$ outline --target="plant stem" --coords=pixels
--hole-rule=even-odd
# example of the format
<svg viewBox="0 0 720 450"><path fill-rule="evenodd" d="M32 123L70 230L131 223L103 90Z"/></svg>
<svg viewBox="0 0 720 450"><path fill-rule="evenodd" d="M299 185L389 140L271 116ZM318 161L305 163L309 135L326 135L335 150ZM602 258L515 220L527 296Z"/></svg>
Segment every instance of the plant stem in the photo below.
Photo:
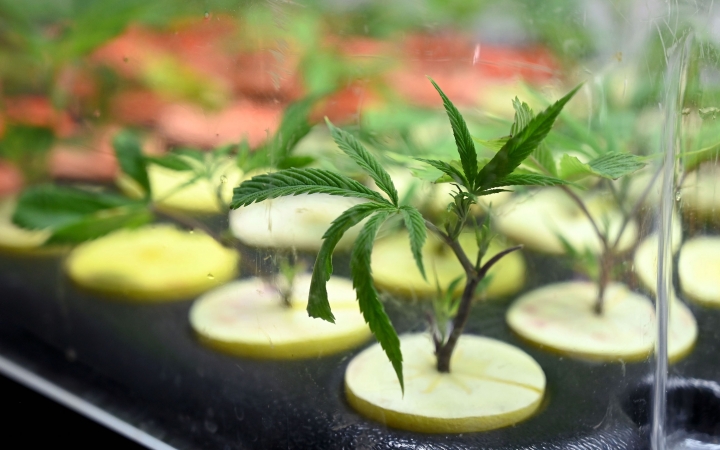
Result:
<svg viewBox="0 0 720 450"><path fill-rule="evenodd" d="M468 320L473 298L478 285L484 278L489 270L506 255L522 248L523 246L519 245L504 250L498 253L491 258L478 270L471 266L470 271L466 271L466 283L457 312L452 323L452 330L446 342L438 347L436 342L437 370L442 373L449 373L452 354Z"/></svg>
<svg viewBox="0 0 720 450"><path fill-rule="evenodd" d="M617 248L622 235L625 229L631 220L637 215L639 211L661 172L662 166L659 166L652 178L648 184L643 191L641 195L633 206L633 207L626 217L626 219L621 226L618 234L613 244L613 248Z"/></svg>
<svg viewBox="0 0 720 450"><path fill-rule="evenodd" d="M440 345L439 349L436 353L437 359L437 370L442 373L450 373L450 360L455 347L459 338L463 331L468 319L474 292L482 278L475 276L467 278L466 284L462 296L461 302L456 315L453 321L453 328L447 340L444 344Z"/></svg>
<svg viewBox="0 0 720 450"><path fill-rule="evenodd" d="M458 241L454 240L447 234L434 225L431 221L425 220L425 224L428 229L440 237L451 249L458 259L467 275L475 271L474 266L463 250Z"/></svg>
<svg viewBox="0 0 720 450"><path fill-rule="evenodd" d="M610 277L614 259L612 250L607 250L601 255L600 266L600 270L598 284L598 295L594 307L594 312L598 315L602 315L604 308L604 297L607 286L610 281Z"/></svg>
<svg viewBox="0 0 720 450"><path fill-rule="evenodd" d="M612 268L614 250L619 239L611 246L609 242L609 237L601 231L597 223L593 218L581 198L566 186L560 186L578 206L593 226L596 234L600 240L602 246L600 260L600 270L598 282L598 295L594 307L594 312L598 315L602 315L604 304L604 296L607 285L610 280L610 272ZM626 220L621 228L624 228Z"/></svg>
<svg viewBox="0 0 720 450"><path fill-rule="evenodd" d="M586 206L580 197L567 186L561 185L560 187L577 205L590 222L596 234L600 240L602 244L604 249L608 249L608 239L606 235L601 231L597 223L593 218Z"/></svg>

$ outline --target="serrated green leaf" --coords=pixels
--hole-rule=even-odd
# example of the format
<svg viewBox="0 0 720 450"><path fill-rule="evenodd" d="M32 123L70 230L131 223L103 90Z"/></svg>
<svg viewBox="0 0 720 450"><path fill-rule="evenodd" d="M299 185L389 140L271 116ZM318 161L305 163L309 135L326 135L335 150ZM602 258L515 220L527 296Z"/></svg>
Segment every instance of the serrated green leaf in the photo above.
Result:
<svg viewBox="0 0 720 450"><path fill-rule="evenodd" d="M232 209L273 198L310 193L323 193L331 195L368 199L379 203L390 204L384 197L356 181L328 170L309 168L292 168L272 173L259 175L245 181L234 189L233 199L231 205Z"/></svg>
<svg viewBox="0 0 720 450"><path fill-rule="evenodd" d="M403 359L400 347L400 342L396 332L380 301L373 281L371 269L371 254L375 238L381 225L394 212L388 211L383 211L377 213L370 218L363 227L356 240L351 253L351 271L360 309L370 329L384 350L394 369L403 392L404 388L403 370L402 363Z"/></svg>
<svg viewBox="0 0 720 450"><path fill-rule="evenodd" d="M354 136L344 130L337 128L326 118L326 122L330 130L332 136L339 148L369 174L379 188L388 195L393 205L398 206L399 202L397 191L388 173L384 170L380 164L364 147Z"/></svg>
<svg viewBox="0 0 720 450"><path fill-rule="evenodd" d="M542 171L546 172L550 175L556 177L558 176L557 165L549 147L545 142L541 142L533 152L532 155L531 165Z"/></svg>
<svg viewBox="0 0 720 450"><path fill-rule="evenodd" d="M627 153L616 152L603 155L589 162L589 165L595 173L605 178L614 179L614 180L626 175L633 173L647 165L639 156Z"/></svg>
<svg viewBox="0 0 720 450"><path fill-rule="evenodd" d="M467 188L468 184L463 173L451 164L444 161L438 160L433 160L421 158L417 158L417 160L426 163L439 170L449 177L455 182Z"/></svg>
<svg viewBox="0 0 720 450"><path fill-rule="evenodd" d="M154 218L152 214L144 207L135 207L131 208L119 208L101 211L95 214L85 216L77 221L61 227L57 228L46 242L46 244L74 244L93 239L103 236L113 231L123 228L136 228L151 222Z"/></svg>
<svg viewBox="0 0 720 450"><path fill-rule="evenodd" d="M41 185L27 188L19 197L13 217L13 222L21 227L29 229L36 229L59 228L76 222L88 215L104 210L137 204L139 202L121 196L50 185Z"/></svg>
<svg viewBox="0 0 720 450"><path fill-rule="evenodd" d="M583 163L576 157L568 155L563 155L560 164L560 177L565 180L574 181L579 180L588 176L597 176L609 179L617 179L625 175L630 174L642 168L646 165L638 156L624 153L608 153L597 158L587 163Z"/></svg>
<svg viewBox="0 0 720 450"><path fill-rule="evenodd" d="M563 179L571 181L576 181L591 175L596 175L589 165L581 162L577 157L565 154L561 158L559 166L559 176Z"/></svg>
<svg viewBox="0 0 720 450"><path fill-rule="evenodd" d="M432 78L429 79L441 97L452 128L455 141L462 165L465 178L468 182L467 187L472 190L476 175L478 170L477 165L477 155L473 140L471 136L466 123L458 110Z"/></svg>
<svg viewBox="0 0 720 450"><path fill-rule="evenodd" d="M482 191L477 195L480 196L484 196L505 192L514 192L506 189L488 189L483 191Z"/></svg>
<svg viewBox="0 0 720 450"><path fill-rule="evenodd" d="M476 142L493 151L498 151L506 144L510 137L503 137L495 139L487 140L480 139L476 138L473 138L475 142Z"/></svg>
<svg viewBox="0 0 720 450"><path fill-rule="evenodd" d="M555 121L565 105L578 90L581 86L577 86L565 96L533 118L527 125L509 140L503 147L478 174L474 184L482 191L499 179L511 174L537 147L547 135L551 129Z"/></svg>
<svg viewBox="0 0 720 450"><path fill-rule="evenodd" d="M511 127L511 136L514 136L529 124L532 119L534 115L532 110L527 103L521 102L516 96L512 102L514 110L515 110L514 121Z"/></svg>
<svg viewBox="0 0 720 450"><path fill-rule="evenodd" d="M715 144L714 144L692 152L686 152L681 155L685 171L692 171L705 161L716 161L720 155L720 142Z"/></svg>
<svg viewBox="0 0 720 450"><path fill-rule="evenodd" d="M422 257L422 249L427 236L424 219L418 210L410 206L402 206L400 209L404 222L409 234L411 250L417 266L424 280L426 278Z"/></svg>
<svg viewBox="0 0 720 450"><path fill-rule="evenodd" d="M391 206L369 202L353 206L337 217L323 235L323 241L314 264L308 300L307 311L310 317L320 318L334 324L335 320L329 304L326 284L333 272L332 255L337 244L345 232L372 214L383 209L391 208Z"/></svg>
<svg viewBox="0 0 720 450"><path fill-rule="evenodd" d="M114 150L119 164L122 171L135 181L144 191L148 199L151 194L151 189L146 167L146 161L142 153L140 141L136 135L130 131L124 130L115 135L113 142Z"/></svg>
<svg viewBox="0 0 720 450"><path fill-rule="evenodd" d="M492 189L507 186L551 186L566 185L570 182L561 179L539 174L520 174L514 173L496 181L490 188Z"/></svg>
<svg viewBox="0 0 720 450"><path fill-rule="evenodd" d="M573 114L566 111L562 111L559 116L563 123L563 134L556 134L551 138L554 141L562 142L561 148L571 148L593 156L604 152L604 146L598 141L599 136L588 128L587 123L576 118ZM538 102L544 102L547 100L537 91L532 90L528 92L533 95ZM589 147L591 151L582 150L582 147Z"/></svg>

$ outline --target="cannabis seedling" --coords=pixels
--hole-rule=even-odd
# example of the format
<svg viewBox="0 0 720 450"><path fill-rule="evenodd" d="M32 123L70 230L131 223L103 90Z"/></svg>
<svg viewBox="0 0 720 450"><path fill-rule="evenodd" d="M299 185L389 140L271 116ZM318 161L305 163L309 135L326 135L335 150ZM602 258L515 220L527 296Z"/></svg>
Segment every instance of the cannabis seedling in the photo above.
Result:
<svg viewBox="0 0 720 450"><path fill-rule="evenodd" d="M162 201L194 183L204 181L213 183L215 197L220 213L227 213L229 208L221 193L227 179L219 174L229 165L236 163L239 168L246 172L258 169L297 167L312 163L314 159L308 156L295 156L291 152L312 127L308 117L319 96L311 96L288 105L277 132L261 147L252 152L245 142L235 145L228 145L207 151L192 149L178 149L160 156L147 156L142 153L140 141L134 133L127 130L122 131L114 137L113 146L123 175L136 189L138 198L130 198L116 193L47 184L29 187L20 195L13 218L14 223L24 228L49 230L52 234L45 244L75 244L100 237L122 228L135 228L152 222L158 217L169 218L187 228L202 230L222 244L228 244L227 239L191 215L158 206ZM187 181L164 193L161 198L153 195L148 169L149 163L187 174ZM296 269L289 266L281 255L280 270L290 281ZM290 287L279 289L283 301L288 304Z"/></svg>
<svg viewBox="0 0 720 450"><path fill-rule="evenodd" d="M582 141L596 156L585 164L575 156L564 153L556 163L548 148L539 147L539 151L529 156L527 163L530 168L540 173L557 177L569 183L559 186L575 204L590 223L601 245L601 253L598 257L587 249L575 249L563 236L558 236L567 253L584 267L591 276L597 280L598 292L594 307L595 313L599 315L603 313L605 292L611 280L620 252L620 244L623 234L632 220L636 218L660 171L656 171L651 181L641 195L628 210L625 206L626 189L618 189L612 182L635 172L647 165L644 159L636 155L619 151L609 144L606 149L599 142L614 142L613 129L603 129L600 136L591 133L573 118L563 114L563 120L572 135ZM570 184L581 180L587 177L599 178L606 184L622 214L622 219L615 237L611 236L610 225L602 222L593 216L581 196L577 194ZM532 118L533 112L526 103L514 103L517 114Z"/></svg>
<svg viewBox="0 0 720 450"><path fill-rule="evenodd" d="M479 164L475 146L465 121L457 109L435 82L430 80L441 97L452 128L460 160L458 165L438 160L422 160L452 179L457 189L452 195L452 221L445 224L444 230L423 217L417 208L399 203L397 191L388 173L354 136L326 122L338 147L370 176L385 196L346 176L328 170L313 168L294 168L254 177L235 188L231 209L278 197L310 193L321 193L362 199L367 201L350 208L333 221L323 237L323 243L314 264L307 309L309 316L335 322L329 303L326 285L333 271L332 254L336 245L347 230L366 219L351 251L350 267L360 309L368 325L390 360L403 390L402 357L399 338L379 298L371 273L371 254L375 238L382 224L392 216L401 216L408 231L411 250L420 273L425 276L422 254L427 229L434 233L452 250L465 271L465 286L454 316L450 332L440 340L436 337L437 371L449 372L452 353L467 322L476 289L491 267L507 254L521 247L513 247L503 251L481 264L490 233L477 233L480 252L473 262L459 244L458 238L468 222L476 227L474 220L468 220L471 206L477 203L479 197L499 192L510 186L544 186L563 185L567 182L552 176L515 170L534 151L547 135L562 109L579 88L573 90L557 102L522 125L514 125L513 134L486 164Z"/></svg>

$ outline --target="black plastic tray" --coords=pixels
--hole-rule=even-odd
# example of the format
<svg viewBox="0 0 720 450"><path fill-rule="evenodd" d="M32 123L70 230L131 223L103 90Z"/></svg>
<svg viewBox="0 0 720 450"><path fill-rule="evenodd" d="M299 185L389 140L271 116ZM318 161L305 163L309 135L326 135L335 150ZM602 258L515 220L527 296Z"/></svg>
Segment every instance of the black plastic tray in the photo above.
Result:
<svg viewBox="0 0 720 450"><path fill-rule="evenodd" d="M522 424L489 432L452 435L421 434L391 429L356 414L343 399L342 382L346 364L361 348L324 358L300 361L261 361L228 356L203 347L194 338L186 317L193 300L159 304L135 304L110 300L75 288L63 274L61 257L30 257L0 254L0 353L175 448L262 449L427 449L434 448L529 449L647 449L648 378L652 370L650 362L602 364L559 356L523 342L505 325L504 314L510 300L481 302L473 310L467 332L491 336L521 347L539 362L547 376L547 394L541 411ZM692 354L670 368L674 376L714 381L720 379L720 366L714 344L720 340L720 311L691 306L699 322L699 340ZM424 330L424 304L398 300L387 302L387 310L400 331ZM528 254L529 273L552 273L555 279L542 279L543 284L570 277L554 258ZM530 277L525 290L539 286L541 280ZM246 252L245 258L261 257L256 253ZM344 265L341 260L337 270L341 272Z"/></svg>

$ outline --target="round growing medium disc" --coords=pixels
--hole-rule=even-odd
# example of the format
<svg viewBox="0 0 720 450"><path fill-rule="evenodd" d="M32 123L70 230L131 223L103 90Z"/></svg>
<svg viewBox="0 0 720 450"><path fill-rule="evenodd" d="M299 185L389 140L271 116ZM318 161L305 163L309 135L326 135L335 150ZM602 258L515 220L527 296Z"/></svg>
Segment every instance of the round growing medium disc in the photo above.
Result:
<svg viewBox="0 0 720 450"><path fill-rule="evenodd" d="M231 161L217 171L212 181L204 178L188 183L197 175L192 171L179 171L170 169L154 164L148 165L148 175L152 191L153 200L158 204L160 208L203 214L221 213L222 209L217 197L217 192L219 188L224 203L229 204L232 198L232 189L240 183L242 176L242 171L235 165L234 161ZM143 193L138 184L124 174L117 179L118 187L127 194L133 197L141 197Z"/></svg>
<svg viewBox="0 0 720 450"><path fill-rule="evenodd" d="M508 310L506 320L513 331L529 341L560 353L602 361L625 360L642 360L652 352L654 344L654 309L650 299L630 291L622 284L612 283L606 288L604 309L601 315L596 314L593 308L597 294L597 284L589 282L567 282L549 285L523 295Z"/></svg>
<svg viewBox="0 0 720 450"><path fill-rule="evenodd" d="M306 251L316 251L320 249L323 235L333 221L346 210L363 201L357 199L321 194L304 194L295 196L281 197L238 208L230 213L230 229L239 240L250 246L270 248L293 248ZM336 247L340 249L348 249L356 237L361 227L358 225L347 231Z"/></svg>
<svg viewBox="0 0 720 450"><path fill-rule="evenodd" d="M683 294L690 299L708 306L720 306L720 237L714 236L702 236L686 241L681 249L678 264L679 281Z"/></svg>
<svg viewBox="0 0 720 450"><path fill-rule="evenodd" d="M15 200L10 198L0 200L0 249L19 252L28 251L32 251L36 252L43 245L50 235L50 231L40 230L28 230L15 225L12 221L12 217L14 213L16 204Z"/></svg>
<svg viewBox="0 0 720 450"><path fill-rule="evenodd" d="M80 286L93 290L130 299L153 301L182 299L195 296L234 277L239 259L238 253L222 246L205 233L183 231L168 225L158 225L129 230L121 230L79 246L70 253L66 266L69 277Z"/></svg>
<svg viewBox="0 0 720 450"><path fill-rule="evenodd" d="M699 168L688 173L684 180L682 187L680 191L683 205L683 212L695 212L701 219L717 221L720 210L720 170L716 164L703 164Z"/></svg>
<svg viewBox="0 0 720 450"><path fill-rule="evenodd" d="M674 291L669 309L668 340L668 355L671 360L677 360L689 353L697 339L698 330L697 323L693 314L683 302L677 298ZM634 259L634 269L641 283L655 295L657 291L657 264L658 237L654 234L645 239L637 248ZM679 226L673 228L673 253L679 248L681 239Z"/></svg>
<svg viewBox="0 0 720 450"><path fill-rule="evenodd" d="M459 433L483 431L509 426L527 419L537 410L543 399L546 383L545 375L536 361L519 349L506 343L485 337L465 335L460 338L451 359L450 373L440 373L436 370L433 344L429 335L423 334L401 335L405 386L404 396L391 364L378 343L360 353L350 362L345 375L345 389L349 404L363 415L391 427L427 433Z"/></svg>
<svg viewBox="0 0 720 450"><path fill-rule="evenodd" d="M366 341L371 334L358 307L351 280L332 277L327 286L329 301L336 320L335 324L319 319L309 317L306 308L311 279L309 275L298 275L294 282L290 308L284 305L277 289L260 278L252 278L227 284L205 294L195 302L190 312L190 323L202 342L214 348L230 353L249 357L275 359L289 359L317 357L352 348Z"/></svg>
<svg viewBox="0 0 720 450"><path fill-rule="evenodd" d="M375 282L381 288L410 296L432 296L437 294L436 278L442 288L446 289L453 280L465 274L453 251L433 235L429 235L423 249L423 259L427 277L427 281L423 279L412 256L407 232L398 232L389 237L377 241L373 249L372 258L372 269ZM490 297L500 297L512 294L521 289L525 281L525 262L520 252L516 251L504 257L492 267L488 274L491 278L484 294ZM475 234L463 233L459 239L461 245L472 260L476 256L477 249ZM494 240L484 261L505 248ZM456 289L456 293L461 293L465 283L460 283Z"/></svg>
<svg viewBox="0 0 720 450"><path fill-rule="evenodd" d="M657 291L658 249L658 234L651 234L640 243L637 248L634 257L634 270L642 284L653 293ZM673 221L672 234L672 243L671 245L673 254L677 252L680 247L681 241L681 230L679 225L679 221Z"/></svg>
<svg viewBox="0 0 720 450"><path fill-rule="evenodd" d="M513 240L524 244L529 248L545 253L564 254L565 248L559 236L566 240L572 247L581 252L585 249L597 254L601 251L602 245L590 221L565 193L557 189L550 188L537 190L532 194L518 197L512 201L502 204L496 211L495 224L498 230ZM622 220L622 213L599 196L584 200L588 209L601 229L608 223L610 241L614 241L618 235ZM637 239L637 226L632 220L625 229L617 249L621 251L628 250Z"/></svg>

